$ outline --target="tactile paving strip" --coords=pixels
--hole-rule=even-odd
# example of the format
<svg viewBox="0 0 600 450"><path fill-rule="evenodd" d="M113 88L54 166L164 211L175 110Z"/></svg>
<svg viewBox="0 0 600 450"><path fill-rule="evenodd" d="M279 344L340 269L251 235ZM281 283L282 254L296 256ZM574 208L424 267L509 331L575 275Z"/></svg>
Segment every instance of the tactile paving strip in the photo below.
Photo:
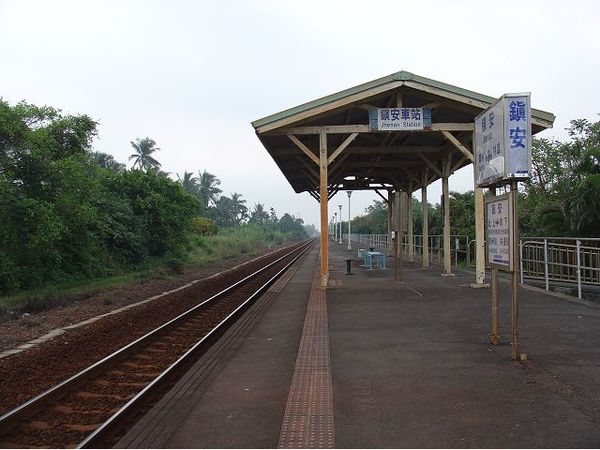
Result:
<svg viewBox="0 0 600 450"><path fill-rule="evenodd" d="M334 448L335 443L331 367L330 363L328 322L325 291L319 288L319 275L315 273L307 310L300 344L281 430L278 448Z"/></svg>

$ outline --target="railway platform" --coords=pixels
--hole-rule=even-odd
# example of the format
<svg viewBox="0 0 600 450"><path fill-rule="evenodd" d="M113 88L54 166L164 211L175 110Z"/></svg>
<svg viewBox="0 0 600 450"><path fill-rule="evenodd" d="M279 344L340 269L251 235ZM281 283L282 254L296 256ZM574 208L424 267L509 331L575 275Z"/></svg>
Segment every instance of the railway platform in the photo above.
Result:
<svg viewBox="0 0 600 450"><path fill-rule="evenodd" d="M318 249L313 249L282 281L275 284L165 396L116 445L129 448L293 448L330 447L351 448L435 448L600 447L600 308L520 288L520 346L530 359L521 363L510 359L510 285L500 285L501 346L488 344L491 318L491 291L471 288L472 274L458 272L455 277L441 277L439 265L424 269L416 263L404 262L400 281L394 281L393 262L388 258L387 269L364 270L356 256L356 249L350 253L345 245L330 244L331 289L322 292L317 287ZM352 254L354 275L346 275L346 260Z"/></svg>

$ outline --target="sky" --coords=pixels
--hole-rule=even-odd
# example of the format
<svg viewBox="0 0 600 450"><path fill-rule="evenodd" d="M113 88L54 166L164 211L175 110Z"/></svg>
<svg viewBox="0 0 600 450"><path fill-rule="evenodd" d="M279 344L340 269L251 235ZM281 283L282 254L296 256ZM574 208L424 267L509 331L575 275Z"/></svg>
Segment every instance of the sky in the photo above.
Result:
<svg viewBox="0 0 600 450"><path fill-rule="evenodd" d="M251 208L256 202L274 208L280 216L285 212L301 217L308 223L318 224L319 204L306 193L296 195L257 138L250 121L365 82L403 70L495 97L512 92L532 92L532 107L556 114L554 128L537 135L566 141L569 121L580 117L597 122L600 111L600 40L598 36L600 2L596 1L386 1L220 1L0 0L0 97L12 103L24 100L33 104L54 106L69 114L87 114L99 122L99 135L93 149L111 154L122 163L133 152L129 141L148 136L157 142L162 169L173 175L206 170L220 178L224 196L240 192ZM473 189L472 165L450 176L450 189L461 192ZM372 192L355 192L352 197L351 216L361 214L378 196ZM344 191L330 200L330 217L343 204L342 215L348 217L348 197ZM429 202L438 202L441 189L439 181L429 187Z"/></svg>

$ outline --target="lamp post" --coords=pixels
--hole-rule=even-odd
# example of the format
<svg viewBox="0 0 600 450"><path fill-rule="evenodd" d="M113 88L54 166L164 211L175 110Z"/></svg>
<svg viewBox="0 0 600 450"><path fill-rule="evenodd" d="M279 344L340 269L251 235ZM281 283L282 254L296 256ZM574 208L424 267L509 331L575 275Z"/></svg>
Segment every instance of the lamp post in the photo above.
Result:
<svg viewBox="0 0 600 450"><path fill-rule="evenodd" d="M350 235L351 237L351 221L350 204L350 200L352 193L351 189L347 191L348 199L348 238L347 251L352 251Z"/></svg>
<svg viewBox="0 0 600 450"><path fill-rule="evenodd" d="M338 227L337 212L335 212L334 215L334 232L333 239L335 243L337 240Z"/></svg>
<svg viewBox="0 0 600 450"><path fill-rule="evenodd" d="M339 226L340 224L339 231L339 239L338 244L340 244L340 246L343 242L342 241L342 215L341 211L342 209L342 205L338 205L339 209Z"/></svg>

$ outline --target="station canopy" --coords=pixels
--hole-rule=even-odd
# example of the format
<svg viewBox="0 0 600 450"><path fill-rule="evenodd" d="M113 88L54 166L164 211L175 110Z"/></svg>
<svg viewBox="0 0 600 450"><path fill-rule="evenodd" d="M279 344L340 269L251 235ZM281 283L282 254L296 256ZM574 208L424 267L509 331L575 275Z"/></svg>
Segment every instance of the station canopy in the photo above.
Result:
<svg viewBox="0 0 600 450"><path fill-rule="evenodd" d="M403 71L255 120L252 124L259 138L297 194L306 191L319 201L319 158L322 133L327 135L328 166L327 189L329 199L339 190L396 189L412 192L473 162L473 134L475 117L498 99L407 72ZM374 131L369 124L369 111L378 108L402 108L431 108L431 124L427 129L416 131ZM553 126L554 114L532 108L532 134Z"/></svg>

